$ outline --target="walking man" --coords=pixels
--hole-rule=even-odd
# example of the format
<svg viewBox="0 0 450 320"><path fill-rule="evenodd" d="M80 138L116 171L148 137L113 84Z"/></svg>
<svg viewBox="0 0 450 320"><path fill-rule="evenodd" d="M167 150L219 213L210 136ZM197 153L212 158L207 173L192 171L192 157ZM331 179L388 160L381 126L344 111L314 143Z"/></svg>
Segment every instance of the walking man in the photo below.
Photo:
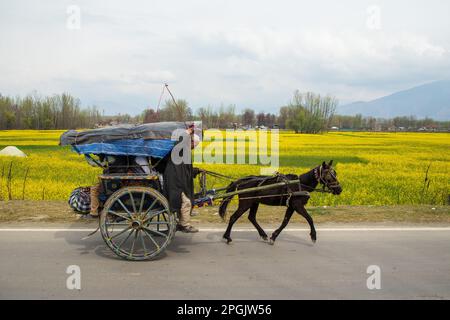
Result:
<svg viewBox="0 0 450 320"><path fill-rule="evenodd" d="M193 180L200 171L198 168L193 168L192 164L191 149L195 148L199 142L199 137L194 134L194 127L192 124L180 137L180 143L189 143L188 148L184 148L177 156L183 157L183 161L174 161L171 154L167 156L163 175L164 186L163 187L164 193L168 200L172 211L177 211L179 218L179 223L177 227L177 230L187 233L195 233L199 230L190 224L191 217L192 205L194 198L194 182ZM189 154L184 157L182 153L186 150L189 150Z"/></svg>

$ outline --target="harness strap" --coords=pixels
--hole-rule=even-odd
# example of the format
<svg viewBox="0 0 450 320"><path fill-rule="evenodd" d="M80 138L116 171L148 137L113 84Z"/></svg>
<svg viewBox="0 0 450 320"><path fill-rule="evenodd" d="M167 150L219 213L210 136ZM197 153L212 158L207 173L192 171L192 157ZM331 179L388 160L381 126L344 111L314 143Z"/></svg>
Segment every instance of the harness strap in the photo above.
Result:
<svg viewBox="0 0 450 320"><path fill-rule="evenodd" d="M289 203L293 193L290 187L289 183L289 179L284 175L280 173L277 173L278 177L280 177L283 182L285 182L288 196L285 203L285 206L289 207ZM280 198L280 206L281 204L281 199L283 198ZM299 187L301 191L300 183L299 186ZM298 175L297 178L298 179L299 179Z"/></svg>

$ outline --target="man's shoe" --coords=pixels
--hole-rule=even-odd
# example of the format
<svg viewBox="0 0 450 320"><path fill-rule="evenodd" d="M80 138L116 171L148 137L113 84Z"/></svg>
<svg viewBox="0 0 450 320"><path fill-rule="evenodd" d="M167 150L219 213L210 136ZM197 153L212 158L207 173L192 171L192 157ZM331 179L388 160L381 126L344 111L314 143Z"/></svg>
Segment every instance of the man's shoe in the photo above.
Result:
<svg viewBox="0 0 450 320"><path fill-rule="evenodd" d="M190 225L188 226L184 226L186 227L181 226L177 227L177 231L178 230L184 233L195 233L199 231L198 229Z"/></svg>

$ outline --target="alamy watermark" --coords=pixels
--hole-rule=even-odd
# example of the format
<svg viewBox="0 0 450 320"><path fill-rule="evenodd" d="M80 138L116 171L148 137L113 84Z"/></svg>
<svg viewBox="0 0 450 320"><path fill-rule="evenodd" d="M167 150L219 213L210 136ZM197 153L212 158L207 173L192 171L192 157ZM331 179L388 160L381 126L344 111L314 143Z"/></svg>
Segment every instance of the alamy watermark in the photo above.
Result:
<svg viewBox="0 0 450 320"><path fill-rule="evenodd" d="M366 273L371 275L367 278L366 283L366 285L369 290L380 290L381 288L381 268L377 265L369 265L367 268Z"/></svg>
<svg viewBox="0 0 450 320"><path fill-rule="evenodd" d="M380 6L376 5L372 5L368 7L367 6L366 13L367 13L366 26L369 30L381 30L381 10Z"/></svg>
<svg viewBox="0 0 450 320"><path fill-rule="evenodd" d="M192 158L191 152L192 144L192 137L184 130L181 129L173 131L171 139L180 142L172 149L171 158L175 164L196 162L197 163L224 164L245 164L261 166L260 170L260 174L267 175L278 171L279 167L279 129L242 130L238 129L216 130L206 130L203 135L202 144L199 148L196 148Z"/></svg>
<svg viewBox="0 0 450 320"><path fill-rule="evenodd" d="M66 28L70 30L77 30L81 29L81 10L79 6L75 5L71 5L67 7L66 12L67 16L66 23Z"/></svg>
<svg viewBox="0 0 450 320"><path fill-rule="evenodd" d="M79 266L77 265L69 265L66 270L66 273L70 275L66 278L66 288L69 290L81 290L81 270Z"/></svg>

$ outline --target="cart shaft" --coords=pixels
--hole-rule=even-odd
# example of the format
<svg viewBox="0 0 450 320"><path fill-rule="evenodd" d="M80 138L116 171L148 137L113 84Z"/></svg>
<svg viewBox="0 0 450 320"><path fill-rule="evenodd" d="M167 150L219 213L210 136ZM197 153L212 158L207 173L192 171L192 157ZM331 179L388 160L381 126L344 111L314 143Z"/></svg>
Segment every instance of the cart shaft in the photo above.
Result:
<svg viewBox="0 0 450 320"><path fill-rule="evenodd" d="M212 198L214 199L218 199L230 197L240 194L248 193L256 191L266 190L286 185L298 184L301 181L298 179L296 180L291 180L284 182L280 182L268 185L243 189L225 193L213 195ZM309 193L305 191L305 196Z"/></svg>

